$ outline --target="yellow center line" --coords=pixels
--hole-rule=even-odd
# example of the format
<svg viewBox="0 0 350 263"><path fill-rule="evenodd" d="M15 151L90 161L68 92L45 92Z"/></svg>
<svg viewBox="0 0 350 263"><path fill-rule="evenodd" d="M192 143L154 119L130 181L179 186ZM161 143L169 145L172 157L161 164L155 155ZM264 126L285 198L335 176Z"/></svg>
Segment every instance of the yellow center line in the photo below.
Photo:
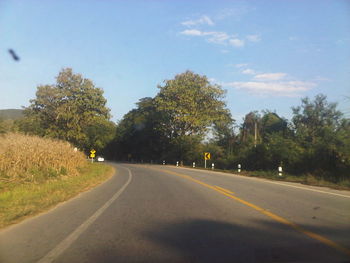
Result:
<svg viewBox="0 0 350 263"><path fill-rule="evenodd" d="M154 168L153 167L149 169L157 170L158 172L163 172L181 177L190 180L203 186L209 188L241 203L275 220L276 221L291 227L297 231L306 235L316 240L337 250L349 256L350 256L350 249L347 248L339 244L335 243L335 242L320 235L305 229L302 227L286 219L264 209L249 202L230 194L228 190L217 186L213 186L193 178L190 176L171 171Z"/></svg>
<svg viewBox="0 0 350 263"><path fill-rule="evenodd" d="M235 193L231 191L221 187L217 186L215 186L216 188L229 194L233 194Z"/></svg>

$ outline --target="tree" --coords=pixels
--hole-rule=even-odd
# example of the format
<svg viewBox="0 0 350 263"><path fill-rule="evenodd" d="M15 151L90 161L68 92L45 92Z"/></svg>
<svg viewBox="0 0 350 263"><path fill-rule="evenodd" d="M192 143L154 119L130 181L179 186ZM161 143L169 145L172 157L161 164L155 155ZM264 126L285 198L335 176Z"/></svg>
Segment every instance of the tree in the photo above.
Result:
<svg viewBox="0 0 350 263"><path fill-rule="evenodd" d="M339 178L345 174L349 175L350 164L348 155L350 148L349 141L349 133L350 129L349 120L343 118L343 114L337 110L337 103L328 103L325 95L320 94L315 97L314 102L307 98L303 98L301 106L293 108L294 115L292 119L295 131L296 138L300 145L304 148L304 152L301 157L303 161L300 168L305 171L312 172L317 172L326 176L335 177Z"/></svg>
<svg viewBox="0 0 350 263"><path fill-rule="evenodd" d="M247 143L254 142L254 144L256 144L259 138L260 131L261 127L261 117L258 111L252 111L245 115L244 121L241 127L241 138L242 142Z"/></svg>
<svg viewBox="0 0 350 263"><path fill-rule="evenodd" d="M273 133L268 133L265 138L265 145L268 151L268 157L265 159L268 164L270 170L275 169L282 164L284 168L284 170L288 171L292 171L300 174L300 166L299 168L301 158L299 158L303 155L304 149L291 137L287 136L281 132L275 132Z"/></svg>
<svg viewBox="0 0 350 263"><path fill-rule="evenodd" d="M235 121L232 117L230 112L223 112L223 117L219 120L214 122L213 130L213 138L209 141L211 141L209 145L215 144L223 150L223 154L216 154L215 156L220 158L224 167L222 168L228 168L224 164L225 162L229 163L233 156L235 149L235 145L238 140L238 138L234 131L234 127ZM215 152L221 152L217 150ZM218 159L215 160L218 162Z"/></svg>
<svg viewBox="0 0 350 263"><path fill-rule="evenodd" d="M203 135L213 123L227 117L225 116L230 113L226 108L225 102L221 100L225 97L225 92L220 86L211 84L208 80L207 77L196 74L191 71L185 71L187 72L175 76L175 79L165 81L165 86L157 86L160 90L155 99L159 111L164 112L165 117L163 126L164 130L170 138L188 135Z"/></svg>
<svg viewBox="0 0 350 263"><path fill-rule="evenodd" d="M264 114L261 119L261 129L262 137L263 137L268 134L276 133L280 133L284 134L289 131L288 130L288 121L285 119L280 117L277 113L269 111L270 110L267 110L263 111Z"/></svg>
<svg viewBox="0 0 350 263"><path fill-rule="evenodd" d="M303 98L301 106L295 107L292 108L294 117L292 119L297 136L306 142L315 142L316 138L321 136L324 131L329 128L335 130L340 127L342 118L342 113L336 109L337 105L336 103L328 103L326 95L320 94L315 97L314 101L310 101L308 97Z"/></svg>
<svg viewBox="0 0 350 263"><path fill-rule="evenodd" d="M38 86L36 94L36 98L30 101L30 106L24 109L25 119L20 126L24 132L36 134L43 136L66 140L87 151L96 141L96 136L103 136L103 132L93 128L103 123L103 127L110 127L106 130L111 131L112 124L108 123L110 116L110 111L106 106L106 100L103 96L103 90L96 87L91 80L84 78L79 74L74 74L71 68L66 68L61 71L57 77L57 82L53 85L46 85ZM106 142L106 136L104 140L99 140L98 147L102 147Z"/></svg>
<svg viewBox="0 0 350 263"><path fill-rule="evenodd" d="M158 86L160 90L158 94L153 98L143 98L137 104L137 108L128 112L118 124L116 137L113 148L118 148L118 153L114 154L114 157L120 159L128 159L150 161L150 160L183 161L194 161L202 158L201 151L202 151L201 142L208 130L214 131L215 136L224 136L223 133L230 129L233 121L231 115L222 99L224 98L225 92L217 85L211 85L205 76L201 76L190 71L175 76L175 79L165 81L165 86ZM126 157L131 155L131 159Z"/></svg>
<svg viewBox="0 0 350 263"><path fill-rule="evenodd" d="M128 112L118 124L116 134L116 138L109 148L114 148L110 150L110 154L113 158L125 160L149 161L154 160L159 160L164 157L169 143L169 139L164 137L159 128L161 125L162 113L157 111L154 98L147 97L139 100L137 104L137 108ZM113 149L118 149L117 152Z"/></svg>
<svg viewBox="0 0 350 263"><path fill-rule="evenodd" d="M182 161L188 156L194 156L188 153L191 148L198 148L197 145L203 138L208 129L212 129L217 124L228 119L232 120L229 112L223 99L225 95L225 91L218 85L212 84L208 81L207 77L196 74L191 71L187 71L184 73L176 75L174 79L165 81L165 86L157 86L160 90L155 99L158 111L162 113L162 117L160 129L164 136L170 139L173 149L173 153L178 153L173 157Z"/></svg>
<svg viewBox="0 0 350 263"><path fill-rule="evenodd" d="M115 136L116 128L116 126L114 122L104 119L106 118L100 117L96 117L90 124L86 126L85 131L85 133L87 137L87 143L85 147L85 148L90 149L94 149L98 152L100 153L110 141L112 141Z"/></svg>

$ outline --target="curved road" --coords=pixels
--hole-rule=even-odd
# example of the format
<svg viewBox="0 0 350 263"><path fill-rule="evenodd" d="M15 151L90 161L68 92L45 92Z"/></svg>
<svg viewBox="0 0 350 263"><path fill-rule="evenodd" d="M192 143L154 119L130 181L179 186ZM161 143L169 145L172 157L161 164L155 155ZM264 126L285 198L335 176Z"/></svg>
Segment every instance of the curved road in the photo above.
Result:
<svg viewBox="0 0 350 263"><path fill-rule="evenodd" d="M170 166L118 164L113 164L118 171L110 180L88 192L58 206L50 211L0 231L0 263L15 262L143 262L350 262L350 192L239 176Z"/></svg>

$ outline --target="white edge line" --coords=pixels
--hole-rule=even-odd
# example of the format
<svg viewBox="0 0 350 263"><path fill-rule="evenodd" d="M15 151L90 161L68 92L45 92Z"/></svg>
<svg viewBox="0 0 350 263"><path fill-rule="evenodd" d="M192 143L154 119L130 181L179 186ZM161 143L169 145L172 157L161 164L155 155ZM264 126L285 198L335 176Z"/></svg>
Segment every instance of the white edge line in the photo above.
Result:
<svg viewBox="0 0 350 263"><path fill-rule="evenodd" d="M264 178L258 178L260 179L253 177L248 177L240 175L234 174L229 174L220 172L216 172L208 171L197 169L193 169L185 167L180 167L180 168L184 169L188 169L194 171L198 171L206 173L210 172L210 173L223 175L233 177L239 176L241 178L254 180L258 180L261 182L269 183L274 184L301 189L311 191L333 195L348 198L350 198L350 196L341 194L324 191L315 189L311 189L303 187L287 184L276 182L270 181ZM177 170L179 167L176 167Z"/></svg>
<svg viewBox="0 0 350 263"><path fill-rule="evenodd" d="M116 193L101 207L90 217L85 221L70 234L63 240L54 248L36 263L47 263L51 262L57 258L60 255L68 248L69 248L72 243L79 238L79 236L93 223L94 223L99 216L117 199L130 183L132 178L132 174L129 168L123 167L124 168L128 170L129 176L128 180L120 190Z"/></svg>
<svg viewBox="0 0 350 263"><path fill-rule="evenodd" d="M300 189L312 191L322 193L333 195L349 198L350 198L350 196L346 195L344 195L336 193L328 192L320 190L315 189L311 189L303 187L297 186L286 184L275 182L269 182L269 183L281 185L285 186L292 187Z"/></svg>

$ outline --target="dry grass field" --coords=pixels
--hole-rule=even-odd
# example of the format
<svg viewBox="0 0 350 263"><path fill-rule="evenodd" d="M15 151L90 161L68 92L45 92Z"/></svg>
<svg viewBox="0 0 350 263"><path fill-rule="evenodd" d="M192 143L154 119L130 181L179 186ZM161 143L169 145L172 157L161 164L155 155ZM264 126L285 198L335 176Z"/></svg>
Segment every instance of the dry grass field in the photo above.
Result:
<svg viewBox="0 0 350 263"><path fill-rule="evenodd" d="M79 174L78 169L86 166L86 162L84 154L79 151L75 152L73 146L66 142L21 134L9 133L0 137L0 180L3 182L35 182L39 183L60 176L75 176Z"/></svg>
<svg viewBox="0 0 350 263"><path fill-rule="evenodd" d="M114 169L108 165L97 163L92 164L88 163L83 153L77 151L68 143L60 141L31 136L9 133L11 134L0 135L0 228L19 222L26 218L47 210L53 207L59 203L67 200L105 181L114 174Z"/></svg>

